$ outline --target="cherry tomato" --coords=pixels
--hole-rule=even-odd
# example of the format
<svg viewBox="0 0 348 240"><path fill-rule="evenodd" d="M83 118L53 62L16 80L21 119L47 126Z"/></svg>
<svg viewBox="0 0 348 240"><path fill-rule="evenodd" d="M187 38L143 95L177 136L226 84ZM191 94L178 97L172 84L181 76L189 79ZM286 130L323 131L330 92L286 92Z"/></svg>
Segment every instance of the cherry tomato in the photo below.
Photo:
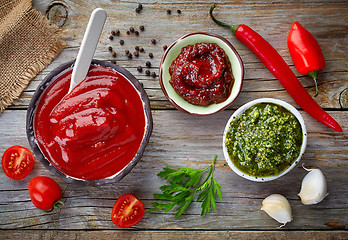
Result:
<svg viewBox="0 0 348 240"><path fill-rule="evenodd" d="M15 180L19 180L25 178L31 171L34 165L35 160L33 155L31 151L28 149L21 146L16 145L7 149L4 153L2 157L2 167L5 174L10 178Z"/></svg>
<svg viewBox="0 0 348 240"><path fill-rule="evenodd" d="M113 206L111 218L112 222L121 228L128 228L137 224L143 217L145 209L144 208L144 204L132 194L126 194L119 197Z"/></svg>
<svg viewBox="0 0 348 240"><path fill-rule="evenodd" d="M47 211L53 210L54 207L58 204L64 204L60 201L59 201L62 196L62 191L60 187L56 181L49 177L43 176L37 176L32 179L29 183L29 184L28 188L30 197L33 204L38 208Z"/></svg>

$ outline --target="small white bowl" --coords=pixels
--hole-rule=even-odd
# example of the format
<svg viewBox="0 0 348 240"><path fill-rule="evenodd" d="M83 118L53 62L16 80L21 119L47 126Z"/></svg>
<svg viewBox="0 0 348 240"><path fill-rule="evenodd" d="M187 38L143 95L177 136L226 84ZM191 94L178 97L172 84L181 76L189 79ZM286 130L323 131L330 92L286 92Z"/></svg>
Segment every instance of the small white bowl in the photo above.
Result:
<svg viewBox="0 0 348 240"><path fill-rule="evenodd" d="M303 119L299 112L295 108L289 104L281 100L270 98L260 98L262 99L257 99L247 103L236 110L232 115L228 121L225 128L223 135L223 151L225 159L232 170L237 174L242 177L252 181L260 182L264 182L274 180L286 174L298 164L301 158L305 151L307 143L307 133L305 124ZM286 169L282 172L277 175L264 177L257 177L247 174L243 172L238 168L234 165L229 156L225 143L226 139L226 135L229 130L231 121L235 118L240 115L252 106L259 103L271 103L279 105L290 111L296 117L300 124L302 129L302 143L300 153L297 159Z"/></svg>
<svg viewBox="0 0 348 240"><path fill-rule="evenodd" d="M173 42L168 48L164 54L160 63L159 78L160 84L163 92L172 105L179 110L194 115L198 115L202 116L206 115L210 115L226 108L237 98L242 88L244 73L244 67L241 59L238 53L228 40L218 35L202 32L194 32L185 35ZM224 50L231 63L233 78L234 76L234 84L230 96L223 102L206 106L192 105L176 93L169 81L171 77L169 73L169 68L174 60L175 60L180 53L182 48L188 45L193 45L197 43L203 43L201 42L210 43L215 43Z"/></svg>

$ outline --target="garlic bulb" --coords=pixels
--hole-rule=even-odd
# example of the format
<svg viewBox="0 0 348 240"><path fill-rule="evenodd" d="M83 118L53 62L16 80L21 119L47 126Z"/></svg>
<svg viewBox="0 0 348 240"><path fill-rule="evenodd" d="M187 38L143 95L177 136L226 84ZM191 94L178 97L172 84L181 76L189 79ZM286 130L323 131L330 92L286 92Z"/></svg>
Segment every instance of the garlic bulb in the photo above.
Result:
<svg viewBox="0 0 348 240"><path fill-rule="evenodd" d="M297 195L301 198L301 202L305 205L317 204L321 201L328 195L327 190L327 184L325 178L325 177L321 171L322 170L316 169L307 169L303 167L306 170L310 172L303 179L300 193Z"/></svg>
<svg viewBox="0 0 348 240"><path fill-rule="evenodd" d="M287 199L283 196L279 194L272 194L263 200L261 210L265 211L268 215L280 223L284 224L280 226L280 227L284 226L287 222L291 222L292 220L292 214L291 207Z"/></svg>

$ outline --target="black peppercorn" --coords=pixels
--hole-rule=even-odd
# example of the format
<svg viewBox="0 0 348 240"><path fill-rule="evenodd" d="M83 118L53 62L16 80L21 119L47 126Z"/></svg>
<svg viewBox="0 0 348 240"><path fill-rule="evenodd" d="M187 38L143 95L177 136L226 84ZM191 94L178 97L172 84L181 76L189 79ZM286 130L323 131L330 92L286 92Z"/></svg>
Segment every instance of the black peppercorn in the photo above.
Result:
<svg viewBox="0 0 348 240"><path fill-rule="evenodd" d="M148 70L146 70L145 73L148 77L150 75L150 71Z"/></svg>
<svg viewBox="0 0 348 240"><path fill-rule="evenodd" d="M140 50L139 46L135 46L135 50L138 51Z"/></svg>
<svg viewBox="0 0 348 240"><path fill-rule="evenodd" d="M110 40L113 40L114 38L111 34L109 37Z"/></svg>
<svg viewBox="0 0 348 240"><path fill-rule="evenodd" d="M178 14L181 14L181 10L179 8L177 11Z"/></svg>
<svg viewBox="0 0 348 240"><path fill-rule="evenodd" d="M138 8L142 10L143 8L142 4L138 4Z"/></svg>
<svg viewBox="0 0 348 240"><path fill-rule="evenodd" d="M146 62L146 66L150 68L151 67L151 63L152 62L148 61Z"/></svg>
<svg viewBox="0 0 348 240"><path fill-rule="evenodd" d="M167 45L163 45L163 50L166 50L167 49Z"/></svg>
<svg viewBox="0 0 348 240"><path fill-rule="evenodd" d="M110 45L108 48L108 51L112 52L113 50L113 49Z"/></svg>
<svg viewBox="0 0 348 240"><path fill-rule="evenodd" d="M130 53L128 53L127 56L129 59L132 59L132 54Z"/></svg>
<svg viewBox="0 0 348 240"><path fill-rule="evenodd" d="M134 27L130 27L129 31L132 33L135 31Z"/></svg>
<svg viewBox="0 0 348 240"><path fill-rule="evenodd" d="M155 39L151 39L152 44L156 44L156 40Z"/></svg>
<svg viewBox="0 0 348 240"><path fill-rule="evenodd" d="M171 10L169 9L166 10L167 14L171 14Z"/></svg>
<svg viewBox="0 0 348 240"><path fill-rule="evenodd" d="M126 31L127 35L130 35L130 31Z"/></svg>
<svg viewBox="0 0 348 240"><path fill-rule="evenodd" d="M135 33L134 31L135 35L139 36L137 35L139 35L139 31L135 31Z"/></svg>
<svg viewBox="0 0 348 240"><path fill-rule="evenodd" d="M142 67L140 66L138 66L137 69L138 72L142 72Z"/></svg>
<svg viewBox="0 0 348 240"><path fill-rule="evenodd" d="M141 9L139 8L137 8L135 9L136 13L140 13Z"/></svg>
<svg viewBox="0 0 348 240"><path fill-rule="evenodd" d="M141 47L139 50L140 52L144 52L144 48Z"/></svg>
<svg viewBox="0 0 348 240"><path fill-rule="evenodd" d="M146 30L144 29L146 28L142 25L138 28L142 31Z"/></svg>
<svg viewBox="0 0 348 240"><path fill-rule="evenodd" d="M116 57L117 55L117 53L113 51L112 54L113 57Z"/></svg>
<svg viewBox="0 0 348 240"><path fill-rule="evenodd" d="M120 39L122 40L119 41L120 45L124 45L124 40Z"/></svg>
<svg viewBox="0 0 348 240"><path fill-rule="evenodd" d="M155 78L156 78L156 73L154 72L152 72L152 77Z"/></svg>
<svg viewBox="0 0 348 240"><path fill-rule="evenodd" d="M133 52L134 56L138 57L139 56L139 52L138 51L134 51L136 52Z"/></svg>
<svg viewBox="0 0 348 240"><path fill-rule="evenodd" d="M150 58L153 58L153 53L150 52L149 55Z"/></svg>
<svg viewBox="0 0 348 240"><path fill-rule="evenodd" d="M127 55L130 53L128 49L126 49L125 52L126 56Z"/></svg>

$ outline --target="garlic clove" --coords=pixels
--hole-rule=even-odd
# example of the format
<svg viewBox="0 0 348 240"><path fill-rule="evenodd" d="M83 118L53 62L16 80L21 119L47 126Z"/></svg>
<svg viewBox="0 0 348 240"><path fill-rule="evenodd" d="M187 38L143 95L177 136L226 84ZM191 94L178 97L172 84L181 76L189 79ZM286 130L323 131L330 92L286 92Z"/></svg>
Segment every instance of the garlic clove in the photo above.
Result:
<svg viewBox="0 0 348 240"><path fill-rule="evenodd" d="M287 222L291 222L292 220L292 214L291 207L287 199L283 196L279 194L272 194L263 200L261 210L265 211L268 215L277 221L283 224L281 227L285 225Z"/></svg>
<svg viewBox="0 0 348 240"><path fill-rule="evenodd" d="M328 195L327 190L327 185L326 180L324 175L321 171L320 169L307 169L303 167L306 170L310 172L304 177L304 178L302 182L300 193L298 195L301 199L302 204L307 205L316 204L320 202Z"/></svg>

